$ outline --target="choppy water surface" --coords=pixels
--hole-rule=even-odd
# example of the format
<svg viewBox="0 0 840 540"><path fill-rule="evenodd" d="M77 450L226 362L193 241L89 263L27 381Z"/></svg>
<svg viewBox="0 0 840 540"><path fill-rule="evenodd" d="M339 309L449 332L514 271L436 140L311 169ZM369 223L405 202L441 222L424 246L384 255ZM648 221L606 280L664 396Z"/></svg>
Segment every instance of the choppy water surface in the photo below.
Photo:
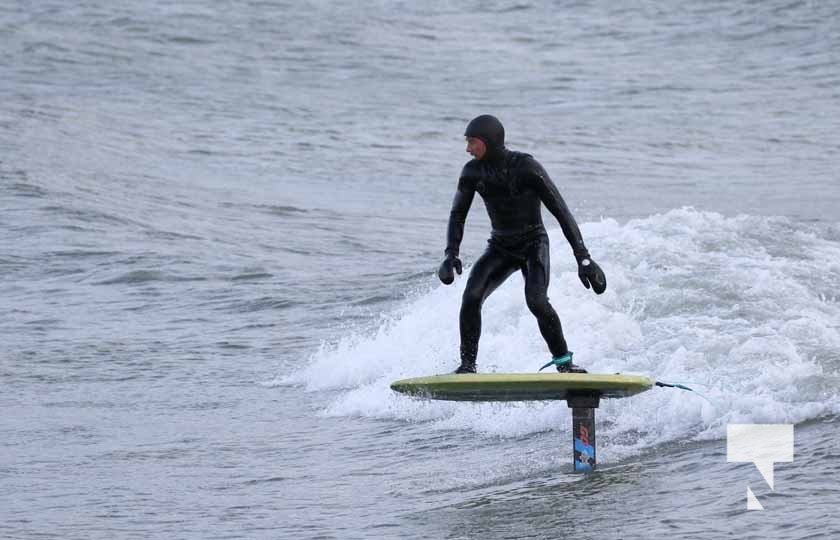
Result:
<svg viewBox="0 0 840 540"><path fill-rule="evenodd" d="M198 0L187 2L21 2L0 6L0 338L0 536L12 538L506 538L831 538L839 535L840 336L840 192L836 166L840 152L840 9L829 2L528 3L233 3ZM552 221L552 296L577 359L593 371L641 373L694 386L703 396L663 389L604 403L597 413L600 471L589 476L570 473L569 412L562 403L466 404L415 401L392 394L387 385L396 378L448 371L456 365L458 307L464 279L447 288L435 281L450 201L463 161L463 127L471 117L489 111L505 121L510 147L532 153L546 166L577 216L589 248L608 274L610 289L599 298L579 286L569 248ZM479 366L486 371L533 371L548 358L515 276L486 302ZM773 491L752 465L726 463L726 423L796 423L795 462L777 464ZM482 251L489 224L477 202L468 220L462 258L468 266ZM767 510L746 512L746 485Z"/></svg>

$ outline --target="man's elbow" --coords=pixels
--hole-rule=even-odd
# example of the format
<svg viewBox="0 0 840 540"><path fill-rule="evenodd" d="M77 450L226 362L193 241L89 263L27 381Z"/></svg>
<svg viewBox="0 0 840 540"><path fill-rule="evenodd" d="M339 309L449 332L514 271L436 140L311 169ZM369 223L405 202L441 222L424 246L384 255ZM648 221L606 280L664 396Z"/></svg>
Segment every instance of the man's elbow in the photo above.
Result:
<svg viewBox="0 0 840 540"><path fill-rule="evenodd" d="M450 222L461 225L465 224L466 216L466 212L458 210L452 210L450 213Z"/></svg>

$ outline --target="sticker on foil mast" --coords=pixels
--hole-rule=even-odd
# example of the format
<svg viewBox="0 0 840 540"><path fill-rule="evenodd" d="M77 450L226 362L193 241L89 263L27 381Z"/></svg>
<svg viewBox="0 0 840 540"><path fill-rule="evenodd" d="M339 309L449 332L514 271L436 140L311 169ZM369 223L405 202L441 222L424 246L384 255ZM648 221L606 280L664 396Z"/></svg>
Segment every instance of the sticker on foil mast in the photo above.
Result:
<svg viewBox="0 0 840 540"><path fill-rule="evenodd" d="M596 462L595 445L594 414L594 410L590 408L573 409L573 431L574 453L574 471L591 471L595 469Z"/></svg>

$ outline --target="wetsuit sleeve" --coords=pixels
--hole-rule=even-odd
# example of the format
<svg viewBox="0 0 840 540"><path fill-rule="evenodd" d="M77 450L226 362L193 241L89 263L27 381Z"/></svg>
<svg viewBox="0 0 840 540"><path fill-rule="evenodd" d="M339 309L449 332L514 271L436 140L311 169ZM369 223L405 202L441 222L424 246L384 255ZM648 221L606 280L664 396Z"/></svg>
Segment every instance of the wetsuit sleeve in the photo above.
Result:
<svg viewBox="0 0 840 540"><path fill-rule="evenodd" d="M566 238L573 250L575 258L579 261L590 256L584 242L579 227L559 191L543 167L531 157L527 167L528 174L542 202L553 216L557 219Z"/></svg>
<svg viewBox="0 0 840 540"><path fill-rule="evenodd" d="M473 200L475 192L475 187L474 180L468 176L463 175L467 170L466 166L460 178L451 208L447 231L447 246L444 253L457 257L459 254L459 250L463 235L465 220Z"/></svg>

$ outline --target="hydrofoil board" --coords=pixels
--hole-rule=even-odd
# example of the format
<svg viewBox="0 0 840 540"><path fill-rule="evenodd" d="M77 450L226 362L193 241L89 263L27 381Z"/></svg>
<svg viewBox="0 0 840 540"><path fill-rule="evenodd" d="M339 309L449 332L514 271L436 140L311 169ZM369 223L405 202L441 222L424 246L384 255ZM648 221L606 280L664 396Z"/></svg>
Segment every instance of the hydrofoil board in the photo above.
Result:
<svg viewBox="0 0 840 540"><path fill-rule="evenodd" d="M605 398L627 397L646 391L654 385L655 381L647 377L635 375L613 374L547 373L487 373L485 374L451 374L405 379L396 381L391 384L391 389L397 392L423 398L459 401L498 401L565 400L570 396L589 395Z"/></svg>

